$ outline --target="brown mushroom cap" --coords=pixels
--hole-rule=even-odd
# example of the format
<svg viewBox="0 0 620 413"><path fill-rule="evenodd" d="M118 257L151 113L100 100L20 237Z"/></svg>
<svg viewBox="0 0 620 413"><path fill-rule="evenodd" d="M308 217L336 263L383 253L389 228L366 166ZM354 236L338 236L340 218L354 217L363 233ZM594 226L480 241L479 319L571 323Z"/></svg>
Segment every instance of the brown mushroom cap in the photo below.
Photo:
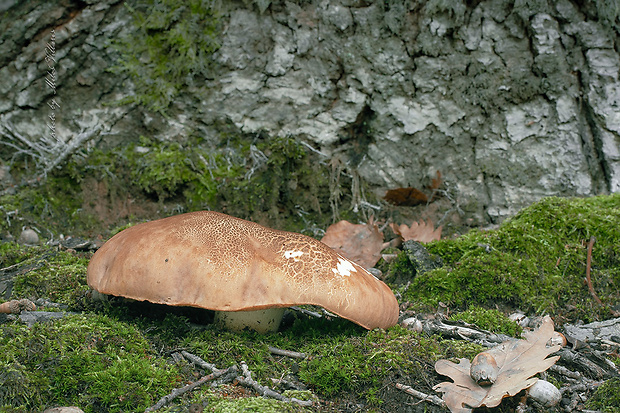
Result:
<svg viewBox="0 0 620 413"><path fill-rule="evenodd" d="M324 244L305 235L266 228L258 224L215 212L199 211L170 217L133 226L115 235L96 252L89 263L87 277L89 286L102 293L168 305L197 307L222 311L254 310L305 304L317 305L369 329L378 327L387 328L396 324L399 312L397 300L388 286L357 264L341 256Z"/></svg>

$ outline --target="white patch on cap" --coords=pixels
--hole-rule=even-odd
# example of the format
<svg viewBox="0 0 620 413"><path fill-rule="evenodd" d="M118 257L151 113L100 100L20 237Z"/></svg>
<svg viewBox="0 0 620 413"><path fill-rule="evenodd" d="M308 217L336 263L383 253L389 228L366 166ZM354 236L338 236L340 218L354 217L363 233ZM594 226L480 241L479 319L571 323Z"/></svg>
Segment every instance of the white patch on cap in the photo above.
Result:
<svg viewBox="0 0 620 413"><path fill-rule="evenodd" d="M357 270L356 269L351 262L343 258L340 258L338 263L336 267L332 269L333 272L342 276L350 276L351 272L356 272Z"/></svg>
<svg viewBox="0 0 620 413"><path fill-rule="evenodd" d="M288 259L292 259L291 258L296 262L299 261L299 257L303 255L305 253L302 251L298 251L290 250L284 252L284 257Z"/></svg>

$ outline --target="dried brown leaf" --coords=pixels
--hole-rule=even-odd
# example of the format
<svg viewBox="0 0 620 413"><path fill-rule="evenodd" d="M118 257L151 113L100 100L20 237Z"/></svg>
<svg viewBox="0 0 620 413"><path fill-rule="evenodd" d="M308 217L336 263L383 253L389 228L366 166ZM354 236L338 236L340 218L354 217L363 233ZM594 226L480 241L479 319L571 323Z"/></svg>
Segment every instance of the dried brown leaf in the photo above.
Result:
<svg viewBox="0 0 620 413"><path fill-rule="evenodd" d="M438 373L451 378L454 382L443 382L434 387L435 391L443 392L443 399L453 413L457 412L461 413L470 412L475 408L483 406L490 407L498 406L504 397L513 396L522 390L532 386L538 379L532 376L549 368L558 360L560 356L547 357L561 348L561 345L547 346L548 341L554 336L554 329L553 322L550 317L545 317L539 329L531 332L525 332L522 340L509 340L485 352L494 357L499 369L497 379L493 385L486 387L479 386L470 376L470 362L466 359L460 359L458 365L447 360L439 360L434 367Z"/></svg>
<svg viewBox="0 0 620 413"><path fill-rule="evenodd" d="M394 205L401 206L414 206L428 203L428 196L421 191L415 188L411 187L401 188L392 189L388 190L384 196L384 199Z"/></svg>
<svg viewBox="0 0 620 413"><path fill-rule="evenodd" d="M345 257L357 263L365 268L371 268L378 262L381 257L381 251L383 247L383 235L379 230L376 224L371 221L367 224L353 224L344 220L328 227L324 237L320 240Z"/></svg>
<svg viewBox="0 0 620 413"><path fill-rule="evenodd" d="M423 243L427 243L441 238L442 226L435 229L432 220L426 221L422 220L418 222L413 222L409 227L405 224L397 225L391 222L390 226L395 234L399 235L404 241L411 240L417 241Z"/></svg>

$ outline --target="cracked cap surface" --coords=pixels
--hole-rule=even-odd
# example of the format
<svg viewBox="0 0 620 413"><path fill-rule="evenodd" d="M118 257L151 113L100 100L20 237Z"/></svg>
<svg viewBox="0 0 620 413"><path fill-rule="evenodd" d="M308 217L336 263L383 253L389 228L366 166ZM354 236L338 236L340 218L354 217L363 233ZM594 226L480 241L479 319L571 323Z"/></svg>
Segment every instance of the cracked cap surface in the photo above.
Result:
<svg viewBox="0 0 620 413"><path fill-rule="evenodd" d="M399 313L397 300L389 287L356 263L343 257L321 242L305 235L267 228L258 224L213 211L198 211L135 225L116 234L95 253L88 266L87 277L89 286L102 293L161 304L198 307L221 311L256 310L265 308L309 304L321 306L329 311L369 329L390 327L396 324Z"/></svg>

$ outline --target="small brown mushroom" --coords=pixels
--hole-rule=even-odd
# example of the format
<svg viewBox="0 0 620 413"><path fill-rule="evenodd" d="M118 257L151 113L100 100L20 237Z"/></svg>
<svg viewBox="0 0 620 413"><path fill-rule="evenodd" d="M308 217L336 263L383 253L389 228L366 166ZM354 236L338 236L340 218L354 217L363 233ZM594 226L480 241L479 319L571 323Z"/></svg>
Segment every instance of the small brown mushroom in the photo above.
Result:
<svg viewBox="0 0 620 413"><path fill-rule="evenodd" d="M246 313L275 308L281 315L285 307L303 304L317 305L368 329L387 328L396 324L399 313L397 300L388 286L357 264L341 256L319 241L304 235L266 228L258 224L215 212L201 211L170 217L133 226L115 235L98 250L89 263L87 277L89 286L100 293L120 296L137 300L177 306L188 306L230 312L218 317L226 319ZM270 315L271 319L258 321L258 328L243 320L239 328L246 326L259 330L274 331L279 327L280 320Z"/></svg>

